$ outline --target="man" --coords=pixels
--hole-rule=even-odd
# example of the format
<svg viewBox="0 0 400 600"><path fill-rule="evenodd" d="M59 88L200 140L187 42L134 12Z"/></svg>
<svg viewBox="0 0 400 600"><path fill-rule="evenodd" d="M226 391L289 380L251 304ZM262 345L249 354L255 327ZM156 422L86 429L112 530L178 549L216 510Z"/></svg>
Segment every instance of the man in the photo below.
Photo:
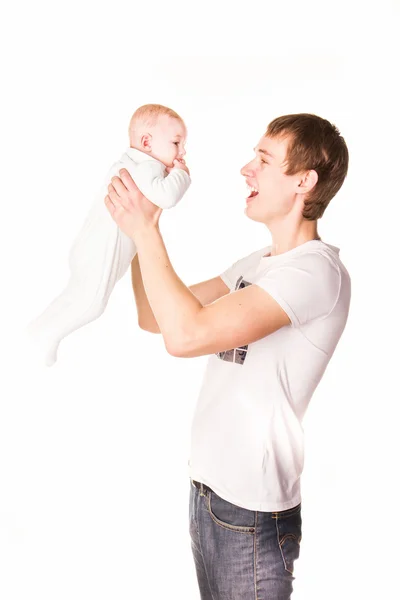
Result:
<svg viewBox="0 0 400 600"><path fill-rule="evenodd" d="M132 264L132 282L138 309L139 325L146 330L162 334L167 351L174 356L187 357L210 355L193 420L190 464L191 485L190 504L190 532L200 592L202 600L289 600L293 587L294 561L298 558L301 538L301 505L300 476L303 469L303 431L301 423L311 397L323 374L344 329L349 311L351 287L350 278L339 258L339 248L323 243L317 232L317 221L342 185L348 170L348 150L335 125L314 115L300 114L281 117L272 121L254 150L254 157L241 171L251 190L246 202L246 216L266 225L272 235L272 244L241 259L219 276L187 288L172 269L158 226L161 211L141 195L127 172L120 171L121 178L113 178L105 202L113 218L123 231L134 239L139 251Z"/></svg>

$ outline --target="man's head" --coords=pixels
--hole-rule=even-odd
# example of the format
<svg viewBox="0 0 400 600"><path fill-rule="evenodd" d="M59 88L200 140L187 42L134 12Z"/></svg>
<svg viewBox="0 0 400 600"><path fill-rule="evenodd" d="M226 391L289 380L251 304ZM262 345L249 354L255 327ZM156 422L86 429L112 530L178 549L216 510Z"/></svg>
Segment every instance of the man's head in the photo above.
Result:
<svg viewBox="0 0 400 600"><path fill-rule="evenodd" d="M183 158L186 153L184 146L186 141L187 133L185 125L182 119L176 112L169 108L158 104L147 104L137 109L131 119L129 127L130 146L144 152L157 159L169 167L172 167L175 159Z"/></svg>
<svg viewBox="0 0 400 600"><path fill-rule="evenodd" d="M246 213L251 219L268 225L277 220L282 220L293 211L297 211L299 218L309 221L315 221L321 217L330 201L340 189L346 176L348 168L348 150L345 142L336 127L326 120L311 114L296 114L279 117L270 123L265 134L254 149L256 157L241 169L241 174L246 177L247 184L258 192L252 191L247 201Z"/></svg>

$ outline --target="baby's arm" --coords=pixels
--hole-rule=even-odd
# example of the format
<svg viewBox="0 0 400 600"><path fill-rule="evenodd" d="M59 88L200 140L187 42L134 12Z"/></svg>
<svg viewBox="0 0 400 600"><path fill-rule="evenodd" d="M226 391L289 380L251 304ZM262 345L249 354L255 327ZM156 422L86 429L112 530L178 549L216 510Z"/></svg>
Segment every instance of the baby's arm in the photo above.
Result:
<svg viewBox="0 0 400 600"><path fill-rule="evenodd" d="M140 190L151 202L164 209L174 207L181 199L189 187L191 182L190 176L186 170L174 167L166 177L165 174L165 167L161 162L151 161L144 161L137 166L132 176L136 184Z"/></svg>

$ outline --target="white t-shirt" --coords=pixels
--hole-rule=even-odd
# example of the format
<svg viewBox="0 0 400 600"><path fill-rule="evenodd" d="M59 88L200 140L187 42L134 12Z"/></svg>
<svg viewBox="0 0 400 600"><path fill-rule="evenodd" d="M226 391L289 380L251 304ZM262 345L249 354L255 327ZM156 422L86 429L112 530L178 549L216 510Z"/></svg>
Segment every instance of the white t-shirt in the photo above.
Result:
<svg viewBox="0 0 400 600"><path fill-rule="evenodd" d="M300 476L303 470L304 454L302 420L311 398L325 370L347 322L351 292L350 276L339 258L339 248L327 244L319 240L312 240L276 256L263 256L272 250L269 246L252 253L233 264L221 277L232 292L251 284L259 285L274 298L290 317L291 324L251 344L209 356L207 365L192 423L191 447L188 473L192 479L205 483L221 497L234 504L252 510L273 512L291 508L301 502Z"/></svg>

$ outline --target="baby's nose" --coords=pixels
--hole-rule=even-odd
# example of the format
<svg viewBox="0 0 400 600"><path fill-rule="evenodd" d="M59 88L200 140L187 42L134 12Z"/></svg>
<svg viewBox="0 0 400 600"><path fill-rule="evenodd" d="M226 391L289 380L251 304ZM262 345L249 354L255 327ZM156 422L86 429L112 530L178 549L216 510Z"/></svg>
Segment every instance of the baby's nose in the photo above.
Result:
<svg viewBox="0 0 400 600"><path fill-rule="evenodd" d="M182 148L179 153L182 157L186 155L186 150L183 148Z"/></svg>

